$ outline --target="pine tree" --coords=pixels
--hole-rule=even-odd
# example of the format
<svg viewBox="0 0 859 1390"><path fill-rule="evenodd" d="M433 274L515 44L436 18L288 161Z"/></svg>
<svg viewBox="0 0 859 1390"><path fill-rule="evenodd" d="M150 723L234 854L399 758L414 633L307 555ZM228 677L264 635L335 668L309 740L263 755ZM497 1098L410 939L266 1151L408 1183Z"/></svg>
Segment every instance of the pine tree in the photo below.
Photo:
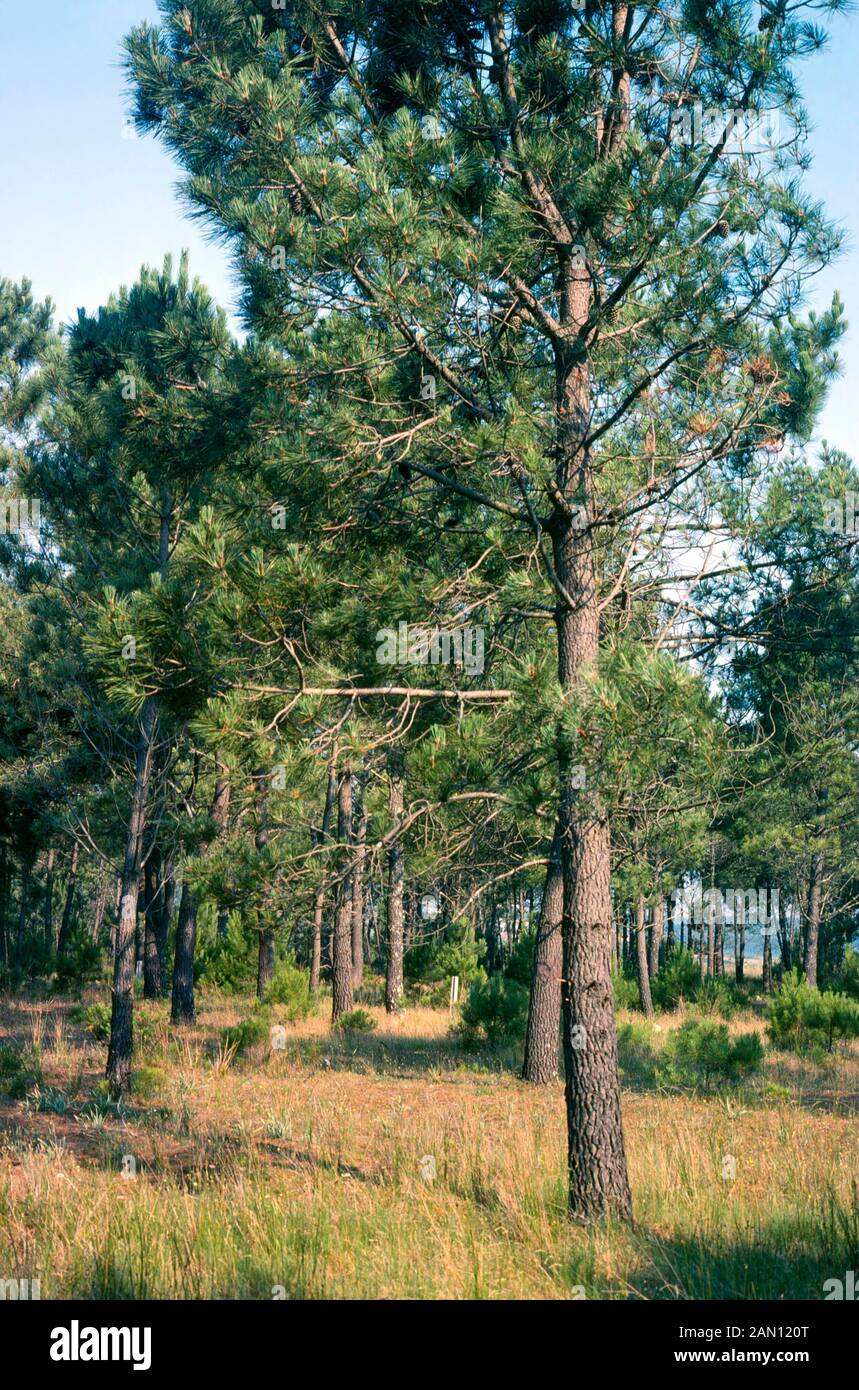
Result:
<svg viewBox="0 0 859 1390"><path fill-rule="evenodd" d="M776 326L798 310L805 277L830 260L839 240L788 171L802 144L789 119L799 111L793 63L824 42L813 15L842 6L811 2L775 11L761 30L751 3L559 6L458 4L431 12L396 0L332 17L294 2L270 13L247 0L169 0L160 32L143 25L127 40L139 126L159 133L187 170L187 198L235 247L245 275L247 314L257 330L282 346L288 381L315 427L294 442L299 461L354 519L397 494L407 515L457 512L518 569L526 546L538 559L555 623L558 698L555 747L563 888L563 1005L571 1210L584 1219L631 1210L622 1133L611 984L610 828L597 788L582 796L575 732L599 685L604 634L654 581L641 553L639 537L684 554L707 530L733 524L733 498L789 435L805 428L826 369L813 334L780 340ZM737 150L733 113L775 108L788 120L778 149ZM699 108L723 112L702 136L695 122ZM813 388L797 400L789 392L798 374Z"/></svg>

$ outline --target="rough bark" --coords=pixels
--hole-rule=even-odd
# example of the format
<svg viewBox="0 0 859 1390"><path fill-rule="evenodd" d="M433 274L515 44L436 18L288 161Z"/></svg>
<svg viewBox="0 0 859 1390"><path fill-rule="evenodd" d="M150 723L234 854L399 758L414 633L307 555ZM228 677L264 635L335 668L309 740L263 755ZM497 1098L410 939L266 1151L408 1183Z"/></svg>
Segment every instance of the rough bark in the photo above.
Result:
<svg viewBox="0 0 859 1390"><path fill-rule="evenodd" d="M98 880L91 933L91 941L97 945L100 940L106 907L107 887L103 874Z"/></svg>
<svg viewBox="0 0 859 1390"><path fill-rule="evenodd" d="M652 910L652 920L650 940L649 963L649 976L651 980L658 974L663 933L664 921L663 901L660 895L656 900Z"/></svg>
<svg viewBox="0 0 859 1390"><path fill-rule="evenodd" d="M217 761L217 777L211 814L214 822L216 838L222 835L228 826L231 786L225 765ZM227 938L229 933L229 908L221 905L218 909L216 931L218 937L222 939Z"/></svg>
<svg viewBox="0 0 859 1390"><path fill-rule="evenodd" d="M560 830L556 827L544 889L542 906L535 944L522 1076L524 1080L537 1084L546 1084L558 1079L561 1001L561 978L563 962L562 924L563 914L563 876L561 862Z"/></svg>
<svg viewBox="0 0 859 1390"><path fill-rule="evenodd" d="M368 810L366 802L365 788L362 783L360 808L355 835L355 851L353 865L352 898L352 973L353 987L357 988L362 984L364 971L364 872L366 856L366 841L368 822Z"/></svg>
<svg viewBox="0 0 859 1390"><path fill-rule="evenodd" d="M745 908L735 900L735 980L737 984L742 984L744 980L745 948ZM769 939L765 936L765 946ZM770 946L770 963L771 961L771 944Z"/></svg>
<svg viewBox="0 0 859 1390"><path fill-rule="evenodd" d="M196 1010L194 984L194 962L196 942L198 905L186 879L183 880L176 934L171 1006L171 1022L177 1026L193 1025L196 1020Z"/></svg>
<svg viewBox="0 0 859 1390"><path fill-rule="evenodd" d="M46 946L52 950L54 945L53 906L54 872L55 862L55 851L53 848L48 851L46 859L46 875L44 905L44 933Z"/></svg>
<svg viewBox="0 0 859 1390"><path fill-rule="evenodd" d="M400 1010L404 989L404 855L400 839L394 839L388 853L387 936L386 989L386 1009L388 1013L396 1013ZM402 770L396 762L389 762L389 807L392 825L396 826L402 818L404 806L404 784Z"/></svg>
<svg viewBox="0 0 859 1390"><path fill-rule="evenodd" d="M351 835L352 819L352 774L348 766L341 771L339 790L338 823L338 840L341 847L338 869L337 901L333 941L333 995L332 1022L354 1008L352 981L352 857Z"/></svg>
<svg viewBox="0 0 859 1390"><path fill-rule="evenodd" d="M645 905L643 896L640 896L637 903L635 932L636 936L636 957L640 1000L643 1012L648 1019L652 1018L654 1013L651 994L645 922Z"/></svg>
<svg viewBox="0 0 859 1390"><path fill-rule="evenodd" d="M29 901L32 871L32 861L29 857L25 857L22 863L20 897L15 950L15 958L14 963L16 972L20 973L23 968L24 938L29 908Z"/></svg>
<svg viewBox="0 0 859 1390"><path fill-rule="evenodd" d="M140 872L140 845L145 819L158 713L156 697L149 695L143 706L137 740L135 774L127 832L125 856L121 878L119 919L116 927L110 1037L106 1073L111 1096L116 1101L130 1089L133 1045L133 995L135 935Z"/></svg>
<svg viewBox="0 0 859 1390"><path fill-rule="evenodd" d="M821 913L823 873L823 854L816 851L812 856L809 888L805 939L804 962L805 979L813 987L817 987L818 977L818 960Z"/></svg>
<svg viewBox="0 0 859 1390"><path fill-rule="evenodd" d="M144 997L150 999L164 997L167 992L166 947L169 930L173 892L171 863L165 863L159 847L155 845L149 856L145 870Z"/></svg>
<svg viewBox="0 0 859 1390"><path fill-rule="evenodd" d="M310 987L312 992L318 993L321 981L322 944L327 878L323 875L315 896L310 971ZM328 777L321 829L314 834L314 844L321 847L329 843L333 810L337 794L336 754L329 764Z"/></svg>
<svg viewBox="0 0 859 1390"><path fill-rule="evenodd" d="M764 992L768 994L772 993L773 987L773 971L772 940L770 932L768 931L764 934L763 947L763 957L762 976Z"/></svg>
<svg viewBox="0 0 859 1390"><path fill-rule="evenodd" d="M274 974L275 962L275 943L274 932L271 927L262 926L259 932L257 988L257 998L263 999ZM257 825L255 835L255 847L258 852L264 852L267 848L269 840L268 784L266 769L257 772Z"/></svg>
<svg viewBox="0 0 859 1390"><path fill-rule="evenodd" d="M0 844L0 968L6 968L9 962L7 930L7 911L9 899L9 874L7 850L5 845Z"/></svg>
<svg viewBox="0 0 859 1390"><path fill-rule="evenodd" d="M79 846L76 840L73 847L69 875L67 882L64 906L57 946L58 958L63 956L68 943L72 923L79 864Z"/></svg>
<svg viewBox="0 0 859 1390"><path fill-rule="evenodd" d="M562 1015L564 1043L570 1211L585 1221L611 1214L621 1219L631 1218L631 1200L623 1136L611 973L610 835L605 810L591 790L585 795L570 772L575 758L561 736L559 744L561 791L559 814L564 890ZM558 486L561 494L585 497L586 525L573 524L573 516L562 508L553 515L553 552L557 579L567 597L559 602L556 612L561 687L574 696L586 674L597 666L599 621L595 559L590 529L590 467L576 440L586 427L581 415L588 405L587 370L559 351L558 374L558 408L561 438ZM573 439L564 440L565 422L578 422Z"/></svg>

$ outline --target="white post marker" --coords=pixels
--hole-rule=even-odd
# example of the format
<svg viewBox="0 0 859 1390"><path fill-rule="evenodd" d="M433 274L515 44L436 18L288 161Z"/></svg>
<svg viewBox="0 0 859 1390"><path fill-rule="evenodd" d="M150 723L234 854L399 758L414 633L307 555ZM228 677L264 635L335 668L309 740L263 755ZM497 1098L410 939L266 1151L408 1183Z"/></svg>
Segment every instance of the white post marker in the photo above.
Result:
<svg viewBox="0 0 859 1390"><path fill-rule="evenodd" d="M450 1012L458 1001L459 997L459 977L453 976L451 978L450 997Z"/></svg>

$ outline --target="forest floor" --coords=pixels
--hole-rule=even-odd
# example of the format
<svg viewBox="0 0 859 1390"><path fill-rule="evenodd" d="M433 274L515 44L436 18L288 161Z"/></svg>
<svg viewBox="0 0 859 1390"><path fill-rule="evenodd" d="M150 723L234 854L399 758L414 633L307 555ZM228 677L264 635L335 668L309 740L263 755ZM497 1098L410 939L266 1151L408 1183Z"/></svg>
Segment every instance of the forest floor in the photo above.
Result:
<svg viewBox="0 0 859 1390"><path fill-rule="evenodd" d="M15 1098L0 1093L0 1278L40 1278L42 1298L353 1298L822 1299L824 1282L859 1266L859 1045L813 1062L768 1049L761 1073L739 1091L671 1092L653 1082L652 1057L683 1014L660 1016L654 1028L629 1013L620 1015L625 1131L635 1207L635 1228L579 1229L565 1215L563 1086L531 1087L517 1079L515 1053L466 1053L450 1035L448 1012L414 1007L393 1020L376 1007L374 1033L332 1036L324 999L316 1016L288 1028L285 1052L264 1046L232 1058L221 1031L251 1013L253 1000L203 995L195 1029L171 1030L168 1003L142 1005L147 1054L133 1101L117 1108L103 1096L104 1043L94 1042L64 999L0 1001L0 1045L22 1047L34 1070ZM732 1033L764 1027L749 1011L730 1021Z"/></svg>

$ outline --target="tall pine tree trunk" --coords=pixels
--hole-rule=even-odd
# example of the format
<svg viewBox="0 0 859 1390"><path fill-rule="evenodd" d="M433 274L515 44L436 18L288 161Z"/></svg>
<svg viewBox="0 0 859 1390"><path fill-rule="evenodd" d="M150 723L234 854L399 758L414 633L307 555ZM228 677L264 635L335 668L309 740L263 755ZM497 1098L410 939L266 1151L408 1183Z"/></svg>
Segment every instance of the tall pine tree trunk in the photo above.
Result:
<svg viewBox="0 0 859 1390"><path fill-rule="evenodd" d="M103 872L98 879L92 926L90 934L92 942L97 945L100 940L106 907L107 886Z"/></svg>
<svg viewBox="0 0 859 1390"><path fill-rule="evenodd" d="M579 760L566 732L559 731L560 804L559 813L563 883L563 973L562 996L570 1210L577 1217L590 1220L610 1213L621 1218L631 1218L631 1200L623 1136L611 968L610 832L606 812L594 787L582 792L574 769ZM554 344L555 368L556 453L552 516L549 520L555 575L559 679L562 690L574 700L599 666L599 587L595 546L591 460L585 442L591 419L591 384L586 352L575 340L590 312L590 277L575 251L572 236L547 192L536 185L532 190L549 231L556 241L558 258L558 315L565 336ZM499 18L489 20L496 65L508 69L506 43Z"/></svg>
<svg viewBox="0 0 859 1390"><path fill-rule="evenodd" d="M257 989L257 997L262 1000L273 977L275 965L275 945L274 930L267 926L262 926L259 931ZM266 851L269 839L268 787L266 770L262 769L256 773L257 789L257 826L255 836L255 848L260 852Z"/></svg>
<svg viewBox="0 0 859 1390"><path fill-rule="evenodd" d="M69 876L67 881L64 907L57 947L58 958L64 955L71 929L79 863L79 846L76 840L73 847Z"/></svg>
<svg viewBox="0 0 859 1390"><path fill-rule="evenodd" d="M762 978L764 992L768 994L772 993L773 987L773 970L772 939L770 931L768 930L764 932L763 947L763 955Z"/></svg>
<svg viewBox="0 0 859 1390"><path fill-rule="evenodd" d="M7 851L5 844L0 844L0 968L5 970L9 963L9 953L7 931L7 916L9 900L10 882L10 876Z"/></svg>
<svg viewBox="0 0 859 1390"><path fill-rule="evenodd" d="M46 875L44 905L44 927L45 943L50 951L54 948L53 908L54 869L55 863L55 851L52 847L47 853L46 864Z"/></svg>
<svg viewBox="0 0 859 1390"><path fill-rule="evenodd" d="M28 916L32 869L32 858L26 854L22 862L20 897L15 949L15 958L14 962L16 973L20 974L23 968L25 930Z"/></svg>
<svg viewBox="0 0 859 1390"><path fill-rule="evenodd" d="M352 776L350 767L346 766L341 771L339 791L338 824L338 840L341 847L335 923L333 937L333 999L332 1022L351 1011L354 1005L352 982L352 854L351 838L352 818Z"/></svg>
<svg viewBox="0 0 859 1390"><path fill-rule="evenodd" d="M144 998L151 999L165 997L167 990L166 947L170 921L173 894L172 865L164 860L160 849L156 844L151 851L145 870L145 893Z"/></svg>
<svg viewBox="0 0 859 1390"><path fill-rule="evenodd" d="M563 910L563 876L561 862L560 830L556 827L553 839L534 951L528 1020L522 1076L524 1080L537 1084L545 1084L558 1079L561 1001L561 979L563 960L562 926Z"/></svg>
<svg viewBox="0 0 859 1390"><path fill-rule="evenodd" d="M319 991L321 980L322 950L322 936L324 920L327 872L327 861L323 861L326 871L323 875L315 896L310 971L310 987L313 994ZM314 843L319 846L326 846L330 840L331 823L337 792L336 753L329 765L326 793L321 829L314 836Z"/></svg>
<svg viewBox="0 0 859 1390"><path fill-rule="evenodd" d="M387 1013L396 1013L400 1010L404 988L404 854L400 840L396 837L391 844L388 853L386 1000ZM402 819L404 807L404 786L402 770L397 762L391 758L388 765L389 777L389 805L392 827L396 827Z"/></svg>
<svg viewBox="0 0 859 1390"><path fill-rule="evenodd" d="M652 909L652 920L649 959L649 976L651 980L658 974L664 922L663 909L663 899L658 895Z"/></svg>
<svg viewBox="0 0 859 1390"><path fill-rule="evenodd" d="M184 875L176 931L175 952L171 1004L171 1022L177 1026L192 1026L196 1020L196 1010L194 984L194 962L196 943L198 904Z"/></svg>
<svg viewBox="0 0 859 1390"><path fill-rule="evenodd" d="M133 996L135 953L135 938L140 872L140 845L146 817L148 793L158 715L156 697L148 696L143 706L137 741L135 773L126 839L126 848L121 879L119 913L115 941L110 1038L106 1071L111 1097L118 1101L130 1088L133 1045Z"/></svg>
<svg viewBox="0 0 859 1390"><path fill-rule="evenodd" d="M804 950L804 967L805 977L809 985L817 988L818 978L818 960L821 913L823 870L824 861L822 853L816 851L812 856L810 876Z"/></svg>
<svg viewBox="0 0 859 1390"><path fill-rule="evenodd" d="M644 898L640 895L637 902L636 919L636 955L639 991L641 1006L646 1018L651 1019L654 1013L651 994L645 920L645 907Z"/></svg>
<svg viewBox="0 0 859 1390"><path fill-rule="evenodd" d="M364 965L364 874L366 855L366 841L368 821L368 810L366 802L366 787L362 782L360 808L355 837L355 849L352 890L352 976L354 988L360 987L363 981Z"/></svg>

